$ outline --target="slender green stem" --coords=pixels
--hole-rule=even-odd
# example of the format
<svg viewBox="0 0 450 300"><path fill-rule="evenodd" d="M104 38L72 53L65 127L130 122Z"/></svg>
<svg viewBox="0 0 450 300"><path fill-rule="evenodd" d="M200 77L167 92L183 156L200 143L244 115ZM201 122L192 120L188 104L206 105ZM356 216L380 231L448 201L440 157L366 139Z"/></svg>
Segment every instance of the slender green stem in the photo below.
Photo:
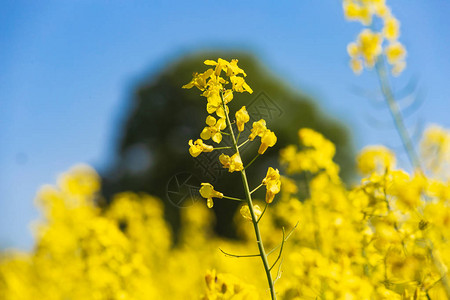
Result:
<svg viewBox="0 0 450 300"><path fill-rule="evenodd" d="M283 236L280 250L278 256L270 268L271 271L281 257L283 249L283 248L285 241L285 230L283 226L282 228Z"/></svg>
<svg viewBox="0 0 450 300"><path fill-rule="evenodd" d="M414 168L421 170L421 167L419 159L414 147L412 140L408 132L406 127L399 107L396 101L392 91L385 65L384 57L380 55L377 60L375 66L379 80L383 95L387 103L392 117L397 130L400 136L403 145L408 155L409 160Z"/></svg>
<svg viewBox="0 0 450 300"><path fill-rule="evenodd" d="M257 223L259 223L263 216L266 211L267 207L268 207L268 203L266 202L264 209L259 217L257 221Z"/></svg>
<svg viewBox="0 0 450 300"><path fill-rule="evenodd" d="M223 198L232 200L237 201L246 201L243 199L241 199L227 196L223 196Z"/></svg>
<svg viewBox="0 0 450 300"><path fill-rule="evenodd" d="M284 239L284 243L285 242L289 239L293 232L296 228L298 225L298 221L296 224L287 235ZM280 244L276 246L267 253L267 255L270 255L271 254L282 245Z"/></svg>
<svg viewBox="0 0 450 300"><path fill-rule="evenodd" d="M213 148L213 150L220 150L227 149L231 149L231 147L229 146L224 146L226 147L221 147Z"/></svg>
<svg viewBox="0 0 450 300"><path fill-rule="evenodd" d="M244 167L244 170L248 168L260 155L259 152L248 164L248 165Z"/></svg>
<svg viewBox="0 0 450 300"><path fill-rule="evenodd" d="M243 255L237 255L226 252L220 248L219 249L220 251L227 256L238 258L243 258L254 257L258 257L261 255L259 254Z"/></svg>
<svg viewBox="0 0 450 300"><path fill-rule="evenodd" d="M263 184L261 184L258 186L249 193L252 194L260 188Z"/></svg>
<svg viewBox="0 0 450 300"><path fill-rule="evenodd" d="M270 290L272 300L276 300L276 295L275 291L274 284L270 270L270 268L267 257L265 251L258 224L256 215L254 211L253 205L245 169L241 170L241 176L248 205L251 216L257 242L258 247L263 264L266 274ZM225 103L223 100L223 95L221 95L222 101L222 105L225 112L227 124L230 131L231 136L236 153L240 156L236 138L232 129L230 120L229 115L226 109Z"/></svg>
<svg viewBox="0 0 450 300"><path fill-rule="evenodd" d="M240 144L238 147L239 148L246 144L246 143L250 141L248 138L247 140Z"/></svg>

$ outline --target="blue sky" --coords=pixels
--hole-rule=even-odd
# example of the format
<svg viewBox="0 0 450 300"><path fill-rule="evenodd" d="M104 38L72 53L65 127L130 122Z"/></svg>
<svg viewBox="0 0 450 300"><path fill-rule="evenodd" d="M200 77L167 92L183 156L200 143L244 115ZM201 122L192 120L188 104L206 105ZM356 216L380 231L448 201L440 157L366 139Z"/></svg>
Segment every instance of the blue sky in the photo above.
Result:
<svg viewBox="0 0 450 300"><path fill-rule="evenodd" d="M357 148L378 143L394 146L401 144L394 129L375 128L367 122L373 118L389 124L389 116L383 105L374 105L372 101L355 94L355 87L371 93L377 90L377 80L374 73L366 72L357 78L349 69L345 45L355 38L361 28L359 24L344 21L340 0L252 1L35 1L4 0L0 13L0 222L0 247L30 248L33 243L29 223L39 215L33 204L34 195L41 185L55 182L57 175L77 163L85 162L101 170L111 160L116 139L115 133L124 119L130 94L139 81L183 54L202 49L244 49L256 53L267 66L297 89L315 97L328 113L336 118L344 120L353 131ZM438 123L449 128L450 66L450 2L445 0L426 1L388 0L393 12L402 23L402 41L408 49L408 70L394 82L394 86L400 88L413 78L418 79L418 85L425 98L420 110L407 119L411 129L421 124Z"/></svg>

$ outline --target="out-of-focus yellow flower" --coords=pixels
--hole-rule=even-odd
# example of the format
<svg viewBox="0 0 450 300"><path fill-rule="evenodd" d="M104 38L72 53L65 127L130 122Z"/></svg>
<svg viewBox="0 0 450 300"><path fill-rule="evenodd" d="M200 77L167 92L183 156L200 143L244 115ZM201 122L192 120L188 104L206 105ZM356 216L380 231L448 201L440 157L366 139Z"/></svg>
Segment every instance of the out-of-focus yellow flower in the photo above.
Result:
<svg viewBox="0 0 450 300"><path fill-rule="evenodd" d="M239 171L243 170L243 164L241 158L238 154L239 153L235 153L235 154L230 157L230 156L223 154L222 153L219 157L219 161L222 163L223 167L228 169L230 173L234 172L235 171Z"/></svg>
<svg viewBox="0 0 450 300"><path fill-rule="evenodd" d="M217 274L215 270L211 271L207 271L205 278L206 284L206 294L200 299L205 300L216 300L220 299L227 300L235 299L250 300L254 300L259 299L257 291L254 287L245 283L241 280L230 274Z"/></svg>
<svg viewBox="0 0 450 300"><path fill-rule="evenodd" d="M350 20L356 20L361 22L365 25L369 25L372 21L372 17L369 9L365 6L359 4L353 1L346 0L344 1L343 2L343 6L345 17Z"/></svg>
<svg viewBox="0 0 450 300"><path fill-rule="evenodd" d="M77 195L82 196L91 195L99 191L100 187L100 179L97 173L90 166L86 165L79 165L74 167L68 172L64 174L59 177L59 185L63 191L73 195Z"/></svg>
<svg viewBox="0 0 450 300"><path fill-rule="evenodd" d="M450 180L450 130L437 125L431 125L424 132L420 145L420 152L422 160L428 170L433 175L443 179L444 180Z"/></svg>
<svg viewBox="0 0 450 300"><path fill-rule="evenodd" d="M253 126L251 130L251 134L249 136L249 140L252 141L253 141L256 136L260 136L261 137L267 129L266 126L266 121L263 119L253 123Z"/></svg>
<svg viewBox="0 0 450 300"><path fill-rule="evenodd" d="M397 40L400 34L400 23L395 17L391 16L389 17L384 19L384 25L383 32L386 39L391 40Z"/></svg>
<svg viewBox="0 0 450 300"><path fill-rule="evenodd" d="M235 115L236 117L236 123L238 130L238 131L242 132L244 130L244 126L250 119L250 117L247 111L245 106L244 106L239 110L237 111Z"/></svg>
<svg viewBox="0 0 450 300"><path fill-rule="evenodd" d="M206 199L207 199L207 204L208 208L212 208L213 206L213 202L212 198L223 198L223 194L219 192L214 190L214 188L211 184L207 183L203 183L200 185L202 185L199 191L202 197Z"/></svg>
<svg viewBox="0 0 450 300"><path fill-rule="evenodd" d="M364 29L359 35L357 41L359 52L363 58L366 64L369 68L373 67L377 58L382 52L382 42L383 40L381 34L373 32L369 29Z"/></svg>
<svg viewBox="0 0 450 300"><path fill-rule="evenodd" d="M361 74L361 73L363 69L363 62L359 59L351 59L350 62L350 66L353 72L358 75Z"/></svg>
<svg viewBox="0 0 450 300"><path fill-rule="evenodd" d="M406 56L406 50L400 42L393 42L386 47L385 51L387 59L390 64L395 64L400 61L404 60Z"/></svg>
<svg viewBox="0 0 450 300"><path fill-rule="evenodd" d="M248 205L242 205L240 209L240 214L246 219L250 221L252 221L252 217ZM255 214L256 220L258 220L262 213L262 211L259 205L253 205L253 209Z"/></svg>
<svg viewBox="0 0 450 300"><path fill-rule="evenodd" d="M190 152L191 156L195 157L199 156L202 152L209 152L213 151L213 146L205 144L204 144L202 139L197 139L194 143L192 139L188 141L188 143L190 147L189 150L189 154Z"/></svg>
<svg viewBox="0 0 450 300"><path fill-rule="evenodd" d="M275 195L279 193L281 188L281 182L279 173L278 169L274 169L270 166L264 179L263 178L262 184L266 186L266 196L265 200L267 203L271 203L274 199Z"/></svg>
<svg viewBox="0 0 450 300"><path fill-rule="evenodd" d="M207 140L211 138L214 142L219 143L222 141L222 137L221 130L225 129L226 127L226 123L225 119L221 118L217 120L212 116L209 115L206 120L206 123L208 126L204 128L200 135L201 139Z"/></svg>
<svg viewBox="0 0 450 300"><path fill-rule="evenodd" d="M400 22L393 16L384 0L343 0L344 13L347 19L359 21L367 26L372 25L370 28L364 28L359 35L356 42L350 43L346 49L351 59L350 66L355 74L360 74L365 66L369 69L374 66L379 55L383 54L383 48L386 55L391 66L391 71L394 76L398 76L406 67L406 63L404 59L406 51L397 40L400 35ZM375 25L372 24L374 15L382 19L383 23L383 28L378 32ZM388 46L384 45L385 41L389 42ZM393 44L396 47L390 48Z"/></svg>
<svg viewBox="0 0 450 300"><path fill-rule="evenodd" d="M387 171L391 170L395 167L396 161L394 153L385 147L383 146L368 146L361 151L357 158L357 163L359 171L363 174L369 174L374 172L378 174L383 174Z"/></svg>
<svg viewBox="0 0 450 300"><path fill-rule="evenodd" d="M275 133L267 129L261 137L261 144L258 151L259 154L264 154L268 147L272 147L276 144L277 140Z"/></svg>

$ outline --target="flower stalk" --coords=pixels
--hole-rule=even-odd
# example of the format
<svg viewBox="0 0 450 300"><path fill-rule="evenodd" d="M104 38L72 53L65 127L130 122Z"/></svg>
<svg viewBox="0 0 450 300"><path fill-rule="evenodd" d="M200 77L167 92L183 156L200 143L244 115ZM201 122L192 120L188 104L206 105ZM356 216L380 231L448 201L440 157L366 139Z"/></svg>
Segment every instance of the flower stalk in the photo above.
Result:
<svg viewBox="0 0 450 300"><path fill-rule="evenodd" d="M260 256L263 264L266 275L270 290L271 298L273 300L277 299L275 290L274 283L271 272L271 268L268 261L263 242L258 224L259 220L256 216L254 209L251 195L245 170L243 168L240 172L248 207L249 207L250 212L254 229ZM222 94L221 96L222 100L222 104L225 112L226 120L230 133L233 144L234 149L239 155L239 148L232 128L230 119L229 114L226 109ZM283 236L283 242L284 240L284 234Z"/></svg>

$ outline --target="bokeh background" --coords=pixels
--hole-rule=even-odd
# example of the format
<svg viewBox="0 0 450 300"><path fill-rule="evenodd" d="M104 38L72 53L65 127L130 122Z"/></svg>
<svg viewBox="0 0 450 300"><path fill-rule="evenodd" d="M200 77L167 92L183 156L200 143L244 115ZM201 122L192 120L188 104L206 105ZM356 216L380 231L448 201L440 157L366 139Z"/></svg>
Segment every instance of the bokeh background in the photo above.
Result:
<svg viewBox="0 0 450 300"><path fill-rule="evenodd" d="M398 150L401 164L408 165L385 106L377 94L377 77L368 71L357 77L349 70L346 45L355 38L361 28L359 24L345 22L341 9L341 1L187 1L1 1L0 23L0 248L30 249L33 241L29 223L39 215L33 204L34 195L41 185L54 182L59 174L78 162L88 163L108 178L123 155L120 150L143 91L152 89L170 74L180 82L189 82L185 72L178 77L172 72L187 57L207 56L216 51L247 54L266 74L249 74L248 83L252 84L252 76L277 81L292 97L310 101L325 119L336 124L350 135L344 143L349 151L357 151L366 145L381 143ZM402 23L402 41L408 49L408 68L393 84L401 99L412 93L417 100L405 111L410 132L417 136L426 124L437 123L449 128L450 62L450 1L415 1L399 0L389 3L395 15ZM196 136L180 136L181 144ZM168 112L167 121L177 118ZM150 145L157 146L158 141L152 141Z"/></svg>

